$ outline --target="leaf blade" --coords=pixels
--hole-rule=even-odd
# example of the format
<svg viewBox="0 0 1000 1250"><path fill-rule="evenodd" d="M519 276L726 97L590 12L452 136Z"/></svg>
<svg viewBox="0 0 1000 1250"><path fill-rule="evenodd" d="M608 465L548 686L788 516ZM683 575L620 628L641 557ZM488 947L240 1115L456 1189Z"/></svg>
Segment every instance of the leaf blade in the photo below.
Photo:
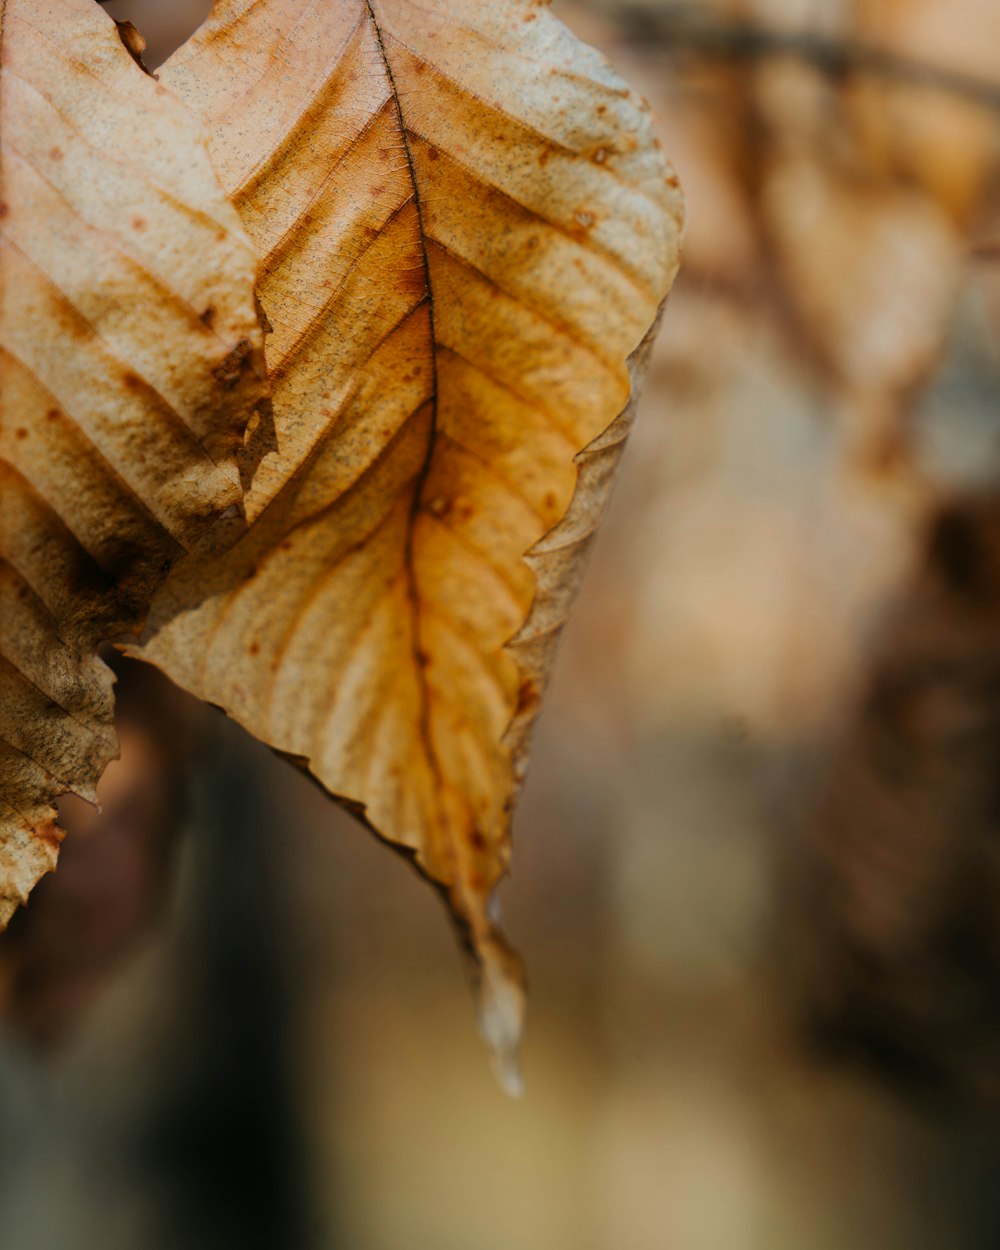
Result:
<svg viewBox="0 0 1000 1250"><path fill-rule="evenodd" d="M110 18L86 0L4 0L0 14L0 382L0 794L0 929L40 876L54 866L59 840L54 799L70 791L94 801L96 780L115 751L111 674L95 654L100 640L138 625L152 589L180 554L196 546L216 515L243 498L237 460L250 411L262 398L262 336L253 301L256 257L210 166L203 138L183 107L133 63Z"/></svg>
<svg viewBox="0 0 1000 1250"><path fill-rule="evenodd" d="M266 347L274 380L276 446L249 487L249 534L208 569L189 561L158 595L142 654L286 754L303 759L328 790L345 798L386 838L412 851L423 872L446 887L492 984L497 1033L513 1036L512 960L487 903L507 864L509 815L559 623L574 589L578 562L566 556L597 524L610 472L589 474L580 505L567 521L578 484L578 458L628 407L632 387L627 362L653 322L676 269L681 210L676 181L657 150L645 105L541 7L525 3L415 7L401 2L309 7L290 20L285 4L224 0L206 28L164 68L165 80L216 126L216 164L264 258L259 298L275 330ZM244 94L237 98L222 53L228 33ZM563 556L538 544L562 520ZM524 633L538 594L544 619L534 618L547 642ZM268 85L280 71L290 78L278 103Z"/></svg>

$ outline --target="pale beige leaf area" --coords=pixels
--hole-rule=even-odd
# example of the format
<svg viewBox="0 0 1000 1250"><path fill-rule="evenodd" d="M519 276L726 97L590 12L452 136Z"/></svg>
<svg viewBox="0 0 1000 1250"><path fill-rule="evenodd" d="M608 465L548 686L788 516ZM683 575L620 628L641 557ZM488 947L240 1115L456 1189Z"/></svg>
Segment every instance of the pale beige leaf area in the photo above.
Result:
<svg viewBox="0 0 1000 1250"><path fill-rule="evenodd" d="M56 857L59 841L54 800L71 792L91 800L102 769L115 752L111 674L95 653L101 640L138 626L152 590L181 555L194 548L220 513L242 501L237 459L250 413L263 396L262 335L253 300L256 255L214 173L199 125L183 106L134 62L112 22L91 0L0 0L0 678L0 928Z"/></svg>
<svg viewBox="0 0 1000 1250"><path fill-rule="evenodd" d="M654 136L648 106L540 4L519 0L461 2L221 0L208 24L164 66L160 79L207 121L217 169L264 261L258 295L271 327L265 348L273 386L274 428L254 431L266 453L247 493L247 535L211 564L188 559L157 594L143 653L187 689L223 707L254 734L304 763L325 787L358 809L381 836L411 851L424 874L445 887L484 972L485 1027L502 1051L519 1031L521 992L516 964L496 928L488 902L508 863L510 812L525 765L527 736L592 533L600 519L628 418L594 444L630 403L629 359L653 323L676 270L682 214L680 190Z"/></svg>

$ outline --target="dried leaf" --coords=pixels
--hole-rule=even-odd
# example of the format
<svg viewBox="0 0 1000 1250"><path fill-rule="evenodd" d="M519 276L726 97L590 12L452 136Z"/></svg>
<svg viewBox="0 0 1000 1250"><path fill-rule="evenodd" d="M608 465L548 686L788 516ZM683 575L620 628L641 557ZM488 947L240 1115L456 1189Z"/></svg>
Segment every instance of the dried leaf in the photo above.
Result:
<svg viewBox="0 0 1000 1250"><path fill-rule="evenodd" d="M221 0L208 24L161 71L165 81L214 127L213 159L265 261L258 295L273 329L266 348L274 389L274 429L256 432L271 447L248 490L249 533L213 564L187 561L156 598L144 654L184 687L221 706L259 737L299 760L388 840L411 850L424 873L444 886L482 964L486 1030L504 1053L520 1031L521 993L515 963L493 923L487 901L507 865L510 810L525 765L526 739L590 538L599 520L628 418L600 437L630 402L628 359L653 322L677 267L681 194L653 136L647 105L538 3L520 0L414 3L404 0L303 5L296 0Z"/></svg>
<svg viewBox="0 0 1000 1250"><path fill-rule="evenodd" d="M134 63L111 19L89 0L6 0L0 7L0 389L0 928L42 874L53 867L61 834L55 824L54 797L71 792L92 800L97 779L114 750L111 676L94 651L101 639L138 625L151 592L178 556L194 547L215 517L243 497L236 459L250 412L263 390L253 363L263 344L253 300L256 256L214 174L197 123L177 101Z"/></svg>

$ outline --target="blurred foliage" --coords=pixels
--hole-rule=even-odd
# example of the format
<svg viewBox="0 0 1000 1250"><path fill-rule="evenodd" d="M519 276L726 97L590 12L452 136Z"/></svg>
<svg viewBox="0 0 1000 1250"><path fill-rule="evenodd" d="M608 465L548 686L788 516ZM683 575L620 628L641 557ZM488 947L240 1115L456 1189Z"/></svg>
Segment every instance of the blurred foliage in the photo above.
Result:
<svg viewBox="0 0 1000 1250"><path fill-rule="evenodd" d="M996 1245L998 1012L997 722L1000 243L1000 8L989 0L723 0L684 4L596 2L556 8L651 98L690 201L686 256L614 506L564 647L516 828L515 878L503 890L510 928L534 967L524 1103L508 1104L490 1083L450 935L418 883L302 779L212 715L175 734L196 746L188 804L165 843L138 828L112 842L123 881L171 845L181 865L167 900L120 924L75 996L81 941L47 926L46 881L0 971L10 1021L0 1062L0 1196L10 1250L280 1245L382 1250L842 1250L967 1250ZM155 733L138 731L120 766L146 796ZM169 6L114 0L149 36ZM247 869L231 880L212 866L218 847L238 846ZM42 966L56 1007L24 992L24 969ZM177 784L171 752L160 755L172 795ZM60 1052L40 1061L38 1038Z"/></svg>

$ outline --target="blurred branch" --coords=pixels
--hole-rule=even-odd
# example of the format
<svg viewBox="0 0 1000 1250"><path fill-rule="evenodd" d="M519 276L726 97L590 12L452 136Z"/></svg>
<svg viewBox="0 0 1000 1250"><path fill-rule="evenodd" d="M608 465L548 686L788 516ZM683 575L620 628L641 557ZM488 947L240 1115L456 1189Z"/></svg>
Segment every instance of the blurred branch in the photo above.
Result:
<svg viewBox="0 0 1000 1250"><path fill-rule="evenodd" d="M686 52L711 60L753 62L773 58L792 58L806 62L833 78L866 73L909 85L930 88L955 95L1000 112L1000 84L901 56L872 45L851 41L839 41L811 31L782 31L750 22L717 22L692 13L685 5L666 9L633 4L625 9L620 19L627 41L647 47L652 43L663 45L668 51Z"/></svg>

